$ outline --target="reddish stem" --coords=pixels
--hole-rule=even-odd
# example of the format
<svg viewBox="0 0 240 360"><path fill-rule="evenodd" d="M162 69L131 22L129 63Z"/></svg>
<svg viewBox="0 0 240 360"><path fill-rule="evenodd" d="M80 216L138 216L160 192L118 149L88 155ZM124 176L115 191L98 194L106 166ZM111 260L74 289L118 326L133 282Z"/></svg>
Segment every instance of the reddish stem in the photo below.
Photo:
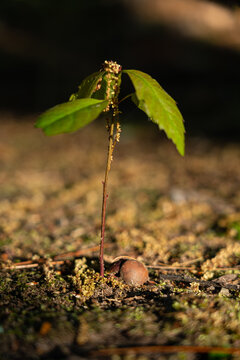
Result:
<svg viewBox="0 0 240 360"><path fill-rule="evenodd" d="M103 278L104 274L104 257L103 259L104 251L104 246L105 232L106 214L106 206L108 195L106 194L105 196L105 182L103 182L103 198L102 215L101 234L100 253L99 257L100 265L100 274Z"/></svg>
<svg viewBox="0 0 240 360"><path fill-rule="evenodd" d="M109 129L109 136L108 153L106 167L105 174L105 178L103 182L103 192L102 205L101 226L101 233L100 252L99 256L100 268L100 274L103 278L104 274L104 256L103 258L104 252L104 241L105 233L106 213L106 207L107 197L108 199L107 191L108 177L111 166L113 150L113 144L114 124L114 119L112 116L111 123Z"/></svg>

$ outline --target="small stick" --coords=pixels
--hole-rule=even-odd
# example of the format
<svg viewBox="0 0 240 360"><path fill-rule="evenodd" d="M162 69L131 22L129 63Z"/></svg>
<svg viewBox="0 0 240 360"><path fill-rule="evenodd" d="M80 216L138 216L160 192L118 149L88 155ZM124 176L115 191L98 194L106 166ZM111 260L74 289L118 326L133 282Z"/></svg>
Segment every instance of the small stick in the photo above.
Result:
<svg viewBox="0 0 240 360"><path fill-rule="evenodd" d="M58 255L54 257L52 262L51 263L51 264L56 265L62 264L65 262L62 260L77 257L83 255L87 253L94 252L99 250L99 246L95 246L88 248L79 250L74 252L70 252ZM21 262L15 263L8 267L5 267L5 269L17 269L32 268L37 267L47 261L46 259L39 259L38 262L34 262L33 260L29 260ZM109 243L105 245L105 247L109 247L113 245Z"/></svg>
<svg viewBox="0 0 240 360"><path fill-rule="evenodd" d="M38 267L39 265L39 263L35 263L25 264L18 263L20 264L13 265L5 268L6 269L22 269L31 268Z"/></svg>
<svg viewBox="0 0 240 360"><path fill-rule="evenodd" d="M130 347L102 349L95 351L91 352L91 356L100 356L123 355L130 354L153 353L174 353L178 352L193 353L207 353L211 352L213 353L236 354L240 354L240 348L229 348L209 346L195 346L173 345L158 345L154 346L148 346Z"/></svg>
<svg viewBox="0 0 240 360"><path fill-rule="evenodd" d="M202 255L201 257L191 260L186 261L180 264L181 265L185 265L190 264L203 260L203 259Z"/></svg>
<svg viewBox="0 0 240 360"><path fill-rule="evenodd" d="M158 265L154 266L153 264L153 266L149 265L150 266L146 266L147 268L158 269L175 270L179 269L190 270L196 270L192 267L180 266L168 266Z"/></svg>
<svg viewBox="0 0 240 360"><path fill-rule="evenodd" d="M24 264L20 263L12 265L12 266L4 268L7 269L21 269L32 268L37 267L43 263L44 262L38 262L40 263ZM63 260L59 260L57 261L53 261L52 260L51 265L60 265L64 263L64 261Z"/></svg>
<svg viewBox="0 0 240 360"><path fill-rule="evenodd" d="M183 268L186 265L191 264L197 262L204 259L202 258L204 257L200 257L192 260L186 261L182 263L177 263L179 264L175 266L173 265L168 264L161 262L157 262L160 264L158 265L150 266L150 265L146 267L153 268L155 267L158 268L158 266L168 266L166 267L170 266L171 268L175 268L179 266L179 267Z"/></svg>
<svg viewBox="0 0 240 360"><path fill-rule="evenodd" d="M15 264L18 265L26 265L27 266L29 264L33 264L33 261L31 260L26 260L28 261L23 261Z"/></svg>
<svg viewBox="0 0 240 360"><path fill-rule="evenodd" d="M237 267L233 267L219 268L214 268L210 270L213 271L223 271L234 270L238 270L239 272L240 268L239 266L235 266Z"/></svg>

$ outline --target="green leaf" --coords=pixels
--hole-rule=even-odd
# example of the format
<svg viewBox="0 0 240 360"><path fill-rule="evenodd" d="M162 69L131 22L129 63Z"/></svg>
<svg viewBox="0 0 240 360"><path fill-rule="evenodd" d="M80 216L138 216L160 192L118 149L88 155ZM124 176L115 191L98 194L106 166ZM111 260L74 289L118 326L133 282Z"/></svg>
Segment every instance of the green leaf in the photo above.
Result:
<svg viewBox="0 0 240 360"><path fill-rule="evenodd" d="M108 83L109 77L107 81L107 75L110 75L106 73L104 74L103 74L101 82L100 87L97 91L93 93L92 98L94 98L104 100L108 98L109 100L115 96L115 92L116 90L115 86L117 85L118 89L120 89L121 83L121 72L118 76L117 81L116 83L116 78L114 74L112 74L113 80L114 81L110 81L110 90L111 91L107 92L108 87Z"/></svg>
<svg viewBox="0 0 240 360"><path fill-rule="evenodd" d="M84 98L70 102L64 103L51 108L42 114L38 119L35 125L38 128L42 128L46 135L55 135L57 134L73 132L83 127L92 121L95 120L106 107L109 101L105 101L94 99L88 98Z"/></svg>
<svg viewBox="0 0 240 360"><path fill-rule="evenodd" d="M71 95L69 100L72 101L82 98L90 98L95 91L97 91L97 87L98 83L100 83L104 74L105 74L105 71L99 71L92 74L85 78L79 86L78 91L77 93Z"/></svg>
<svg viewBox="0 0 240 360"><path fill-rule="evenodd" d="M107 87L106 72L102 77L101 81L100 88L97 90L92 94L92 98L103 100L105 100L107 97Z"/></svg>
<svg viewBox="0 0 240 360"><path fill-rule="evenodd" d="M163 89L156 80L147 74L137 70L124 70L123 72L127 74L130 78L136 91L136 95L132 97L133 102L143 111L147 114L151 121L155 122L161 130L164 130L168 137L173 141L177 148L177 149L182 156L184 155L184 135L185 131L182 116L175 102Z"/></svg>

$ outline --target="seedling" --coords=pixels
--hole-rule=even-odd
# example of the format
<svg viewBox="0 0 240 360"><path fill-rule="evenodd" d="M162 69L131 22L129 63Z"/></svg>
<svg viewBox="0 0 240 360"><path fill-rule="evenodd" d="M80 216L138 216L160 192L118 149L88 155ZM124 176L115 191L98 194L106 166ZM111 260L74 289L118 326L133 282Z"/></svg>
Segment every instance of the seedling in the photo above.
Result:
<svg viewBox="0 0 240 360"><path fill-rule="evenodd" d="M74 132L98 118L101 113L106 113L107 129L109 135L108 142L108 149L105 176L103 183L100 253L99 257L100 265L100 275L104 277L104 247L105 227L107 194L108 178L113 157L113 152L116 145L120 141L121 128L119 120L119 104L129 97L138 108L145 112L149 119L158 125L161 130L164 130L168 138L172 140L180 154L184 156L184 135L185 131L182 116L175 102L163 89L156 80L146 73L136 70L122 70L122 66L112 61L105 61L101 70L92 74L83 80L76 93L71 95L69 101L58 105L44 112L38 119L35 126L42 129L46 135L53 135ZM119 98L122 74L128 75L133 85L135 92L125 96L121 101Z"/></svg>

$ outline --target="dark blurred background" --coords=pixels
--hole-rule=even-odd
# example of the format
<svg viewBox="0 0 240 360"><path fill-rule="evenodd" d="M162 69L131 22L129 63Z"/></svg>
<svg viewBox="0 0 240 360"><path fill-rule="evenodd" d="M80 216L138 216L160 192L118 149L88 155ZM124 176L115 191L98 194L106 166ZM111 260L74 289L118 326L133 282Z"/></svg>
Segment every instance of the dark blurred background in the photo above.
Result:
<svg viewBox="0 0 240 360"><path fill-rule="evenodd" d="M79 84L84 77L100 68L104 60L115 60L125 68L139 69L150 74L159 81L165 90L171 94L178 103L184 117L188 133L209 136L229 137L240 140L240 27L240 1L162 0L4 0L0 0L0 111L10 111L19 114L38 113L58 103L68 100L70 94L76 91ZM140 116L140 110L132 113L130 100L125 106L128 120L133 121ZM123 89L123 94L130 90L130 84L127 80Z"/></svg>

